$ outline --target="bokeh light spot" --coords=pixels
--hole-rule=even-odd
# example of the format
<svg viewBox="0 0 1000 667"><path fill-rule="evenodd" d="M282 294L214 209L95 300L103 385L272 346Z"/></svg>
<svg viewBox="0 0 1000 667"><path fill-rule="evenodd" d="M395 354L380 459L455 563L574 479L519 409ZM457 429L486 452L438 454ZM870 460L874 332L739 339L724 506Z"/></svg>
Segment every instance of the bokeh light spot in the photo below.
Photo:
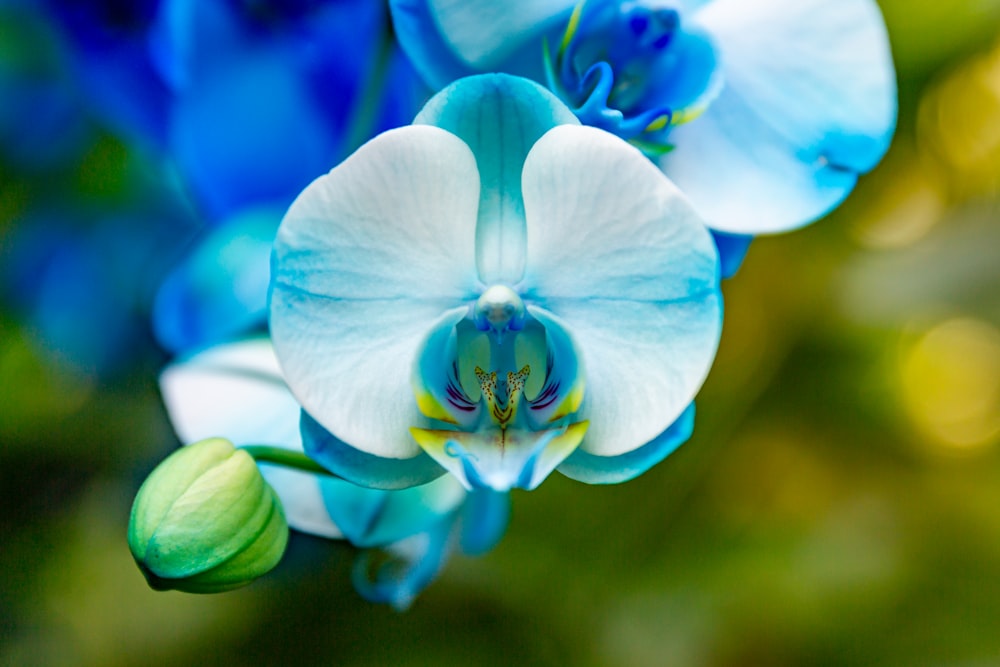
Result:
<svg viewBox="0 0 1000 667"><path fill-rule="evenodd" d="M937 443L961 450L975 449L996 442L1000 433L1000 331L989 323L969 318L956 318L944 322L927 331L903 355L900 368L902 399L907 414L920 431Z"/></svg>

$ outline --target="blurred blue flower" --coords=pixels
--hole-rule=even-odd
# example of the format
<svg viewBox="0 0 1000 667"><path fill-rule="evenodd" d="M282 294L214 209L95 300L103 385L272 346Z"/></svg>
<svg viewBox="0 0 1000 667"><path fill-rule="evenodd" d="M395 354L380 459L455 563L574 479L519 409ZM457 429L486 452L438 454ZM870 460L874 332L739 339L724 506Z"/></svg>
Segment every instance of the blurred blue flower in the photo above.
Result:
<svg viewBox="0 0 1000 667"><path fill-rule="evenodd" d="M674 0L513 0L501 4L487 0L390 0L399 41L425 80L436 88L475 72L499 71L520 74L548 84L585 123L611 130L641 147L681 189L713 230L731 235L718 238L725 275L736 269L752 235L790 230L809 223L832 209L854 188L858 175L871 169L886 151L895 125L896 109L894 71L884 24L874 0Z"/></svg>
<svg viewBox="0 0 1000 667"><path fill-rule="evenodd" d="M261 463L262 474L278 494L291 528L330 539L344 539L363 549L354 566L354 584L367 599L405 609L439 572L456 547L472 555L492 549L506 528L508 502L505 495L486 492L467 493L455 479L446 476L428 484L400 491L387 491L360 487L335 477ZM221 435L238 445L266 445L302 452L299 424L300 407L285 384L270 342L263 337L213 347L168 366L161 375L161 389L172 422L182 442L195 443L210 434Z"/></svg>
<svg viewBox="0 0 1000 667"><path fill-rule="evenodd" d="M211 223L226 219L248 206L269 205L285 207L316 174L327 170L365 140L384 129L409 122L423 95L423 88L389 39L387 10L381 4L362 0L280 2L223 0L148 0L137 3L97 0L83 3L47 0L72 46L78 76L86 98L98 117L127 138L165 153L175 164Z"/></svg>
<svg viewBox="0 0 1000 667"><path fill-rule="evenodd" d="M156 17L159 0L139 0L132 2L125 0L43 0L39 5L46 9L62 32L71 55L70 63L74 80L78 83L85 107L113 130L130 140L157 147L166 143L169 90L157 75L149 57L146 36Z"/></svg>
<svg viewBox="0 0 1000 667"><path fill-rule="evenodd" d="M92 137L92 129L85 119L57 37L38 7L17 3L11 6L0 4L0 101L0 161L22 169L32 170L53 168L77 160L89 144Z"/></svg>
<svg viewBox="0 0 1000 667"><path fill-rule="evenodd" d="M177 354L223 342L256 330L263 332L266 326L270 255L272 244L284 210L265 206L249 208L223 221L219 227L205 229L193 246L165 278L157 293L152 313L153 330L158 342L170 352Z"/></svg>
<svg viewBox="0 0 1000 667"><path fill-rule="evenodd" d="M717 256L707 230L680 193L639 151L609 133L580 125L566 106L538 84L504 74L463 79L432 98L411 126L382 134L303 192L281 222L272 261L271 332L288 383L308 414L301 425L307 453L336 474L365 485L394 489L427 482L448 471L470 489L533 488L579 447L585 454L565 472L588 481L622 481L647 468L671 451L691 430L673 423L686 411L709 369L722 326Z"/></svg>
<svg viewBox="0 0 1000 667"><path fill-rule="evenodd" d="M163 193L144 190L134 193L141 203L125 202L103 211L78 202L76 206L37 207L13 221L0 252L0 295L48 356L84 374L102 376L118 373L145 356L158 356L151 336L148 315L157 286L194 234L195 225L185 210Z"/></svg>

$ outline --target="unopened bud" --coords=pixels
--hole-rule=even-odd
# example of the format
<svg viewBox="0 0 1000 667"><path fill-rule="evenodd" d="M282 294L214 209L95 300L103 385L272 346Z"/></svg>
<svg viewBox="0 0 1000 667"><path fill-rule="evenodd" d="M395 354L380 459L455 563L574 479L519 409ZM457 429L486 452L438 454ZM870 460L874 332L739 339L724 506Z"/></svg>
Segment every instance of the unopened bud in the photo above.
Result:
<svg viewBox="0 0 1000 667"><path fill-rule="evenodd" d="M223 439L214 437L177 450L153 471L140 488L132 508L128 537L131 552L151 587L158 590L174 589L195 593L214 593L241 587L271 570L280 561L288 540L288 528L281 504L272 488L265 482L252 456Z"/></svg>

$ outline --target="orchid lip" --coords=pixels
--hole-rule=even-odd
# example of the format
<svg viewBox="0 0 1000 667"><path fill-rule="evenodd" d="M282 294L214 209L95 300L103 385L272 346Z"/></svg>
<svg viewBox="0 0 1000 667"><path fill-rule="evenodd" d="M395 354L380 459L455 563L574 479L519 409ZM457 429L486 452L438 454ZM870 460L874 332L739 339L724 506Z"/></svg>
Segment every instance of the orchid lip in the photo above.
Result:
<svg viewBox="0 0 1000 667"><path fill-rule="evenodd" d="M459 309L429 335L415 367L414 384L419 409L436 429L413 425L409 431L419 447L456 476L468 488L489 488L502 492L514 487L533 488L580 445L587 428L586 424L572 422L583 396L584 379L577 352L566 332L555 323L538 318L511 287L496 284L485 291L463 316Z"/></svg>

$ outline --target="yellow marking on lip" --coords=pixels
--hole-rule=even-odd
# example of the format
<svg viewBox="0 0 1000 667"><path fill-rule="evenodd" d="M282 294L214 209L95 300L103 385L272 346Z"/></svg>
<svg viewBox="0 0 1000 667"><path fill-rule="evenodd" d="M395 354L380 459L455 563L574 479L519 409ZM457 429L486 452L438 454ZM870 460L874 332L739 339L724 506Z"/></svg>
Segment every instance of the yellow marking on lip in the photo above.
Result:
<svg viewBox="0 0 1000 667"><path fill-rule="evenodd" d="M549 419L548 422L553 422L577 411L582 403L585 391L585 382L580 378L574 385Z"/></svg>
<svg viewBox="0 0 1000 667"><path fill-rule="evenodd" d="M444 407L436 397L426 390L418 390L414 392L418 408L422 414L429 418L438 420L457 425L457 421Z"/></svg>

